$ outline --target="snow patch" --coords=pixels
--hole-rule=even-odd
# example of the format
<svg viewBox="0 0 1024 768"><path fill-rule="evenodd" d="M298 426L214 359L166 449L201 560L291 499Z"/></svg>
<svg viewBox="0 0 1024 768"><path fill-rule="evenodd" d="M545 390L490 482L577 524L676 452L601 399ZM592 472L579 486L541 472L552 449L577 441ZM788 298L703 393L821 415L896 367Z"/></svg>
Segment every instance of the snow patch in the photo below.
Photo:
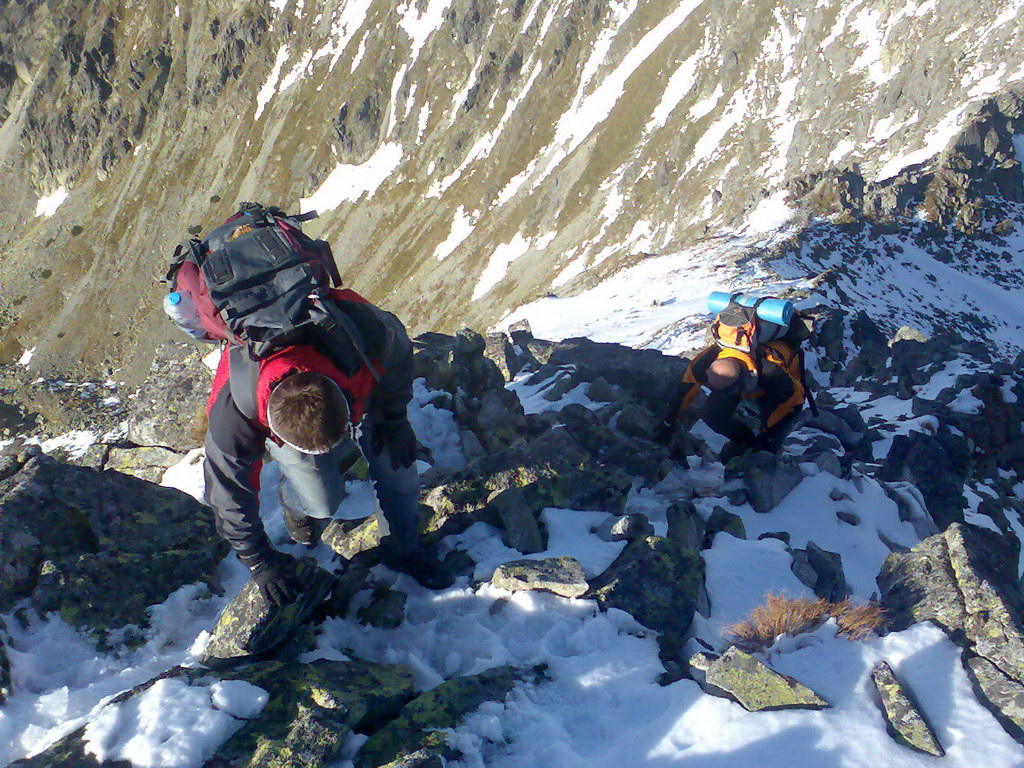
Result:
<svg viewBox="0 0 1024 768"><path fill-rule="evenodd" d="M390 142L379 147L372 157L362 164L338 164L312 196L300 200L300 207L304 210L316 210L320 212L332 210L345 202L354 202L364 195L372 195L389 176L397 169L403 158L403 150L401 144Z"/></svg>
<svg viewBox="0 0 1024 768"><path fill-rule="evenodd" d="M37 203L35 214L36 217L43 216L47 218L52 217L63 202L65 201L69 194L69 190L62 184L52 193L39 199Z"/></svg>

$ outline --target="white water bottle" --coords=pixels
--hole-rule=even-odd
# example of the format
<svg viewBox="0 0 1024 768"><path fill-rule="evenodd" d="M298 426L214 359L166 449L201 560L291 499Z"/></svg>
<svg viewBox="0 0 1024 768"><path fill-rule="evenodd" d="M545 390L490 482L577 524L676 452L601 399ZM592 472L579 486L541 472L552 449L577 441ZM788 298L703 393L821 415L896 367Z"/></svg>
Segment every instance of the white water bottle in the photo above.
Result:
<svg viewBox="0 0 1024 768"><path fill-rule="evenodd" d="M198 313L189 293L184 291L175 291L168 294L164 300L164 311L180 329L193 338L199 340L207 340L206 332L203 328Z"/></svg>

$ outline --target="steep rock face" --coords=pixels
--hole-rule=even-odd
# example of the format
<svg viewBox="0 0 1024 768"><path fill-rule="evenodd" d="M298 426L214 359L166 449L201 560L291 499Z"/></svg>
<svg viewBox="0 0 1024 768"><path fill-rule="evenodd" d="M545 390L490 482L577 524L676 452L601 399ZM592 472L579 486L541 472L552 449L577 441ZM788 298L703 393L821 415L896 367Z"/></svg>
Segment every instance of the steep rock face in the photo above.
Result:
<svg viewBox="0 0 1024 768"><path fill-rule="evenodd" d="M246 197L318 208L348 283L424 327L450 327L460 320L486 325L511 307L556 286L582 287L645 254L674 250L722 230L739 228L789 181L804 177L825 208L884 217L921 198L938 220L972 231L988 226L979 196L994 189L1011 201L1018 173L1007 136L1019 114L1012 103L980 104L1022 78L1012 52L1021 47L1020 10L1007 1L990 0L977 7L886 2L862 9L842 0L779 6L773 2L633 2L618 6L572 0L487 6L468 0L431 0L399 6L377 0L354 7L339 0L269 5L85 2L11 4L0 23L0 162L4 208L0 360L16 360L23 349L37 347L39 370L97 368L149 353L163 335L152 278L184 231L208 228ZM978 121L956 141L956 156L934 173L921 169L974 114ZM52 218L36 217L36 202L63 187L71 193ZM982 160L993 162L987 181L971 172ZM889 182L907 165L915 169L898 184Z"/></svg>

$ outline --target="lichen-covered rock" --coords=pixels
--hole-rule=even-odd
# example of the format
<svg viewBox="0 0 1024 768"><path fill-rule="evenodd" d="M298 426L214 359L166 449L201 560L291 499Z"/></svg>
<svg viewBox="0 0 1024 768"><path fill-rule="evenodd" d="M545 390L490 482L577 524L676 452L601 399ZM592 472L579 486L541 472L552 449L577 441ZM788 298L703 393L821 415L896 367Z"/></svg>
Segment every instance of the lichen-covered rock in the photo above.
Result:
<svg viewBox="0 0 1024 768"><path fill-rule="evenodd" d="M199 346L186 342L168 342L158 346L145 383L141 386L130 402L127 436L130 441L141 446L160 446L182 450L199 447L202 437L202 430L196 428L196 421L202 413L209 391L212 374L201 358L213 348L205 345Z"/></svg>
<svg viewBox="0 0 1024 768"><path fill-rule="evenodd" d="M596 600L603 609L616 608L626 611L643 625L661 633L659 641L663 659L672 659L679 651L696 609L703 582L704 562L697 552L664 537L650 536L631 541L607 570L591 581L590 590L585 596Z"/></svg>
<svg viewBox="0 0 1024 768"><path fill-rule="evenodd" d="M530 502L530 497L539 495L531 492L530 485L497 492L488 501L488 506L497 513L502 525L502 537L508 546L525 554L529 554L544 551L547 547L547 535L536 517L541 508Z"/></svg>
<svg viewBox="0 0 1024 768"><path fill-rule="evenodd" d="M407 597L405 593L394 591L383 587L375 590L370 603L358 610L357 617L360 623L380 628L393 629L399 626L404 619L404 613Z"/></svg>
<svg viewBox="0 0 1024 768"><path fill-rule="evenodd" d="M643 513L631 513L618 517L611 517L592 532L601 539L608 542L629 541L638 538L655 535L654 527Z"/></svg>
<svg viewBox="0 0 1024 768"><path fill-rule="evenodd" d="M217 749L203 768L318 768L328 763L353 731L393 718L415 694L411 672L403 667L373 663L360 660L334 661L321 659L309 663L257 662L214 673L207 669L176 667L113 698L106 706L116 706L142 694L160 680L178 679L189 685L209 685L212 678L249 682L269 693L268 701L258 716L248 721ZM86 751L83 726L38 755L11 764L20 768L100 768L100 763ZM101 768L130 768L130 762L105 761Z"/></svg>
<svg viewBox="0 0 1024 768"><path fill-rule="evenodd" d="M435 765L428 760L443 756L447 761L456 758L458 754L448 745L442 729L453 728L468 714L480 707L486 701L502 701L520 679L534 676L505 665L478 675L455 678L444 682L409 702L394 720L372 735L360 749L355 759L355 768L376 768L380 766L422 766Z"/></svg>
<svg viewBox="0 0 1024 768"><path fill-rule="evenodd" d="M720 657L711 661L709 657L690 660L691 666L702 671L704 679L702 685L706 692L732 699L749 711L772 711L784 709L823 709L831 706L810 689L790 677L779 674L752 656L732 646Z"/></svg>
<svg viewBox="0 0 1024 768"><path fill-rule="evenodd" d="M371 550L377 547L383 536L383 530L376 515L372 515L353 527L346 525L345 521L331 520L325 527L321 535L321 541L345 560L350 560L356 555L362 552Z"/></svg>
<svg viewBox="0 0 1024 768"><path fill-rule="evenodd" d="M333 575L319 568L311 558L303 558L296 563L296 575L305 588L298 600L284 607L274 605L265 600L252 580L247 583L222 611L213 629L201 662L210 667L219 668L247 660L265 653L286 641L293 631L307 621L332 592L336 579Z"/></svg>
<svg viewBox="0 0 1024 768"><path fill-rule="evenodd" d="M559 557L535 560L526 559L511 561L500 565L494 572L491 581L494 586L511 591L534 590L549 591L565 597L576 598L587 592L588 584L581 565L574 558L563 556Z"/></svg>
<svg viewBox="0 0 1024 768"><path fill-rule="evenodd" d="M812 541L808 541L805 549L791 549L792 563L792 570L800 581L814 591L816 596L829 601L839 601L848 596L849 592L845 578L841 554L825 550Z"/></svg>
<svg viewBox="0 0 1024 768"><path fill-rule="evenodd" d="M1017 546L995 532L968 524L951 524L945 532L926 539L905 554L895 553L886 558L877 579L884 607L889 611L891 628L901 629L917 622L929 620L939 624L952 638L992 663L1013 680L1024 683L1024 603L1017 582Z"/></svg>
<svg viewBox="0 0 1024 768"><path fill-rule="evenodd" d="M872 681L879 695L882 710L890 733L897 742L914 750L938 757L944 756L945 752L920 710L886 662L882 661L875 665L871 674Z"/></svg>
<svg viewBox="0 0 1024 768"><path fill-rule="evenodd" d="M999 668L983 657L965 654L964 665L979 700L994 716L1011 736L1020 743L1024 745L1024 684L1007 676Z"/></svg>
<svg viewBox="0 0 1024 768"><path fill-rule="evenodd" d="M803 474L795 462L787 457L774 455L766 452L757 452L733 458L728 464L725 475L726 480L741 479L747 499L756 512L767 513L782 501L803 480Z"/></svg>
<svg viewBox="0 0 1024 768"><path fill-rule="evenodd" d="M154 483L159 483L167 469L181 461L182 455L166 448L153 447L120 448L114 447L107 452L104 468L110 469Z"/></svg>
<svg viewBox="0 0 1024 768"><path fill-rule="evenodd" d="M693 502L687 500L674 502L668 507L666 514L668 525L668 538L684 548L695 550L700 550L704 544L706 526L704 521L698 513Z"/></svg>
<svg viewBox="0 0 1024 768"><path fill-rule="evenodd" d="M719 506L715 506L707 521L706 527L705 542L710 544L710 539L713 539L714 535L720 532L726 532L739 539L746 539L745 527L741 517Z"/></svg>
<svg viewBox="0 0 1024 768"><path fill-rule="evenodd" d="M116 472L67 465L47 456L24 456L24 462L11 465L0 483L0 545L5 553L0 571L0 610L9 610L14 601L28 596L39 611L57 611L71 624L101 634L128 624L143 628L148 625L147 607L160 602L182 585L205 581L217 588L216 567L227 551L227 544L216 534L211 513L188 495Z"/></svg>
<svg viewBox="0 0 1024 768"><path fill-rule="evenodd" d="M214 757L205 765L209 768L286 768L323 766L331 760L352 731L393 718L415 694L410 670L401 666L378 664L356 659L333 661L320 659L307 664L266 662L249 665L223 673L225 679L242 679L268 691L270 698L259 718L249 721L218 749Z"/></svg>

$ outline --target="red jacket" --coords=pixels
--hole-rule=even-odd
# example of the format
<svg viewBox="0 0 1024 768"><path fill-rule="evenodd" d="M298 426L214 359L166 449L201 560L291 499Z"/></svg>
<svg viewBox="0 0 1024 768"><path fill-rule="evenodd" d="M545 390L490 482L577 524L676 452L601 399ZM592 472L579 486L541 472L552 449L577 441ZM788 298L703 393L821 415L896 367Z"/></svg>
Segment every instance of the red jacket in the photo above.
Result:
<svg viewBox="0 0 1024 768"><path fill-rule="evenodd" d="M300 345L284 348L260 361L255 384L255 419L246 418L235 403L230 385L229 348L223 350L207 404L208 426L205 444L205 500L214 510L218 532L241 554L255 554L270 547L259 516L259 478L266 439L271 437L266 417L266 402L274 383L293 372L312 371L329 376L339 385L349 402L352 423L358 423L364 416L371 422L393 419L404 415L412 394L412 346L402 324L391 314L372 306L351 290L332 291L332 298L366 304L372 308L372 314L386 330L389 341L379 361L372 361L380 379L376 380L367 366L361 366L355 374L348 376L310 345Z"/></svg>

